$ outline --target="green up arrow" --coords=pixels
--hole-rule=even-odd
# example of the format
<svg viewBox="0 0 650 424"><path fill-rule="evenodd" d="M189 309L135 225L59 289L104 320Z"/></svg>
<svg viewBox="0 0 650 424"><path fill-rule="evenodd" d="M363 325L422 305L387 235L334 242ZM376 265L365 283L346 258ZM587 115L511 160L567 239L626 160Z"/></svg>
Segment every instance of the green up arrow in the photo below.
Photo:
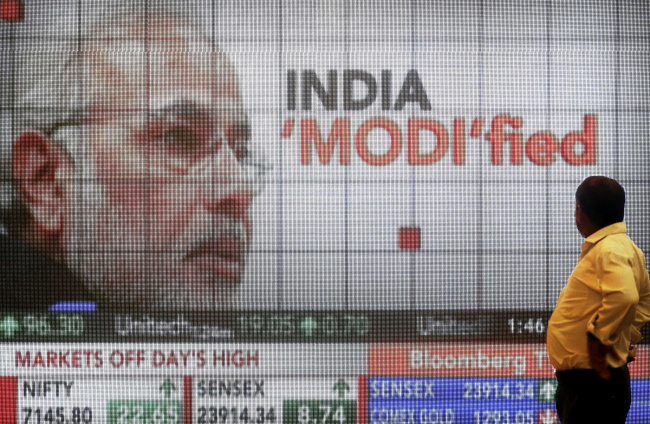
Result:
<svg viewBox="0 0 650 424"><path fill-rule="evenodd" d="M342 379L341 379L333 386L333 390L338 393L339 398L343 398L345 394L345 392L350 390L350 388L348 384Z"/></svg>
<svg viewBox="0 0 650 424"><path fill-rule="evenodd" d="M159 388L160 391L164 391L165 393L165 398L169 398L171 394L171 392L176 391L176 387L175 386L171 381L170 379L167 379Z"/></svg>
<svg viewBox="0 0 650 424"><path fill-rule="evenodd" d="M19 328L19 324L13 316L6 316L0 323L0 330L2 331L4 338L12 338L14 334Z"/></svg>
<svg viewBox="0 0 650 424"><path fill-rule="evenodd" d="M553 402L555 399L555 395L557 388L557 383L553 380L538 380L538 389L537 398L538 402Z"/></svg>
<svg viewBox="0 0 650 424"><path fill-rule="evenodd" d="M318 323L315 319L310 316L305 317L300 324L301 329L307 337L312 337L314 333L318 327Z"/></svg>

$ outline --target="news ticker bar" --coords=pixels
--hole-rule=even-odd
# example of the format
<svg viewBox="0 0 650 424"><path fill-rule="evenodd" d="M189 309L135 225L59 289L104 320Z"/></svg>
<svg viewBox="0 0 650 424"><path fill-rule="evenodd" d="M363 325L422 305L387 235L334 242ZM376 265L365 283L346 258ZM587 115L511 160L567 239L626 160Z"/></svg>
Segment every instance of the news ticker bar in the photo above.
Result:
<svg viewBox="0 0 650 424"><path fill-rule="evenodd" d="M194 375L198 376L248 377L257 375L299 377L303 376L326 377L333 375L358 375L433 378L463 377L470 378L526 378L551 379L555 377L544 344L512 344L435 342L421 343L326 343L317 344L287 343L101 343L20 343L0 345L0 368L3 374L20 377L40 376L44 378L57 378L61 376L141 377ZM650 379L650 350L646 345L638 347L636 360L629 364L631 377L637 379Z"/></svg>
<svg viewBox="0 0 650 424"><path fill-rule="evenodd" d="M532 424L559 424L554 404L554 394L557 386L554 379L452 378L416 378L384 377L274 378L258 377L240 378L198 377L185 375L178 377L147 377L138 380L90 377L84 378L64 377L54 380L32 378L0 377L0 407L2 424L88 424L93 423L124 424L216 424L449 424L457 423ZM650 421L650 380L632 380L633 399L627 423L646 423Z"/></svg>
<svg viewBox="0 0 650 424"><path fill-rule="evenodd" d="M406 342L410 341L485 340L540 343L545 341L546 327L551 312L507 311L384 312L380 311L362 312L249 312L213 313L136 314L128 313L51 313L18 311L14 312L0 312L0 342L57 341L83 342L87 341L102 342L200 342L207 341L230 342L298 342L302 343L343 342ZM644 343L650 343L650 325L643 328Z"/></svg>

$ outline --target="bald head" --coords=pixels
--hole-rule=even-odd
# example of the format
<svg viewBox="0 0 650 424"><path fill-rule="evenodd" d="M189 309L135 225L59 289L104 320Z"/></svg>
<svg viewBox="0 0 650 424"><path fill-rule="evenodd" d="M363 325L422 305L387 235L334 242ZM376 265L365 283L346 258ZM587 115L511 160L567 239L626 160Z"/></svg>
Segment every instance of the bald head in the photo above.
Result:
<svg viewBox="0 0 650 424"><path fill-rule="evenodd" d="M150 12L140 17L130 15L122 16L115 20L110 20L98 27L87 36L79 52L78 63L68 63L72 70L80 65L84 102L90 119L102 119L102 115L95 118L92 113L149 111L167 103L173 90L183 90L187 96L218 109L230 108L240 115L241 104L238 86L233 68L226 56L216 48L212 40L189 22L165 11Z"/></svg>
<svg viewBox="0 0 650 424"><path fill-rule="evenodd" d="M592 176L585 179L578 187L576 193L576 201L582 211L596 227L600 229L612 224L623 221L624 216L625 196L625 192L623 188L616 180L602 176Z"/></svg>

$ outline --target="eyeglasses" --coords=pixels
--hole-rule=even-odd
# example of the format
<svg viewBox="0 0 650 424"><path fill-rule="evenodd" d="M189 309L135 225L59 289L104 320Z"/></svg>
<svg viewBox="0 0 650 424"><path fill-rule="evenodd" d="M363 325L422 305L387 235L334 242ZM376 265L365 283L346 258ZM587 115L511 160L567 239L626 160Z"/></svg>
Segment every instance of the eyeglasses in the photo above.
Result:
<svg viewBox="0 0 650 424"><path fill-rule="evenodd" d="M208 164L210 159L216 157L223 146L229 148L232 155L236 160L241 179L255 192L260 191L268 167L263 159L248 149L250 135L249 126L245 119L240 119L225 127L218 122L208 110L189 102L180 102L149 114L146 124L133 132L133 136L138 146L149 154L154 162L171 175L187 175L200 171ZM86 123L86 119L71 119L66 121L54 124L43 133L52 138L62 127L81 126Z"/></svg>

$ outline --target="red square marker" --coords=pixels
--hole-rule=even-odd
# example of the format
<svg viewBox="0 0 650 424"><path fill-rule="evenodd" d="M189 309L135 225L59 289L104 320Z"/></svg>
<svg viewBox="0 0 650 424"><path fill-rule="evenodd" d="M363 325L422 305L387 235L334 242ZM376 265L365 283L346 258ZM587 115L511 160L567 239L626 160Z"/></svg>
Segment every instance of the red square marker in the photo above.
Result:
<svg viewBox="0 0 650 424"><path fill-rule="evenodd" d="M18 22L22 21L24 16L23 9L23 5L21 0L0 0L0 19L10 23Z"/></svg>
<svg viewBox="0 0 650 424"><path fill-rule="evenodd" d="M421 245L421 241L420 228L416 227L403 227L399 229L399 248L402 250L419 250Z"/></svg>

